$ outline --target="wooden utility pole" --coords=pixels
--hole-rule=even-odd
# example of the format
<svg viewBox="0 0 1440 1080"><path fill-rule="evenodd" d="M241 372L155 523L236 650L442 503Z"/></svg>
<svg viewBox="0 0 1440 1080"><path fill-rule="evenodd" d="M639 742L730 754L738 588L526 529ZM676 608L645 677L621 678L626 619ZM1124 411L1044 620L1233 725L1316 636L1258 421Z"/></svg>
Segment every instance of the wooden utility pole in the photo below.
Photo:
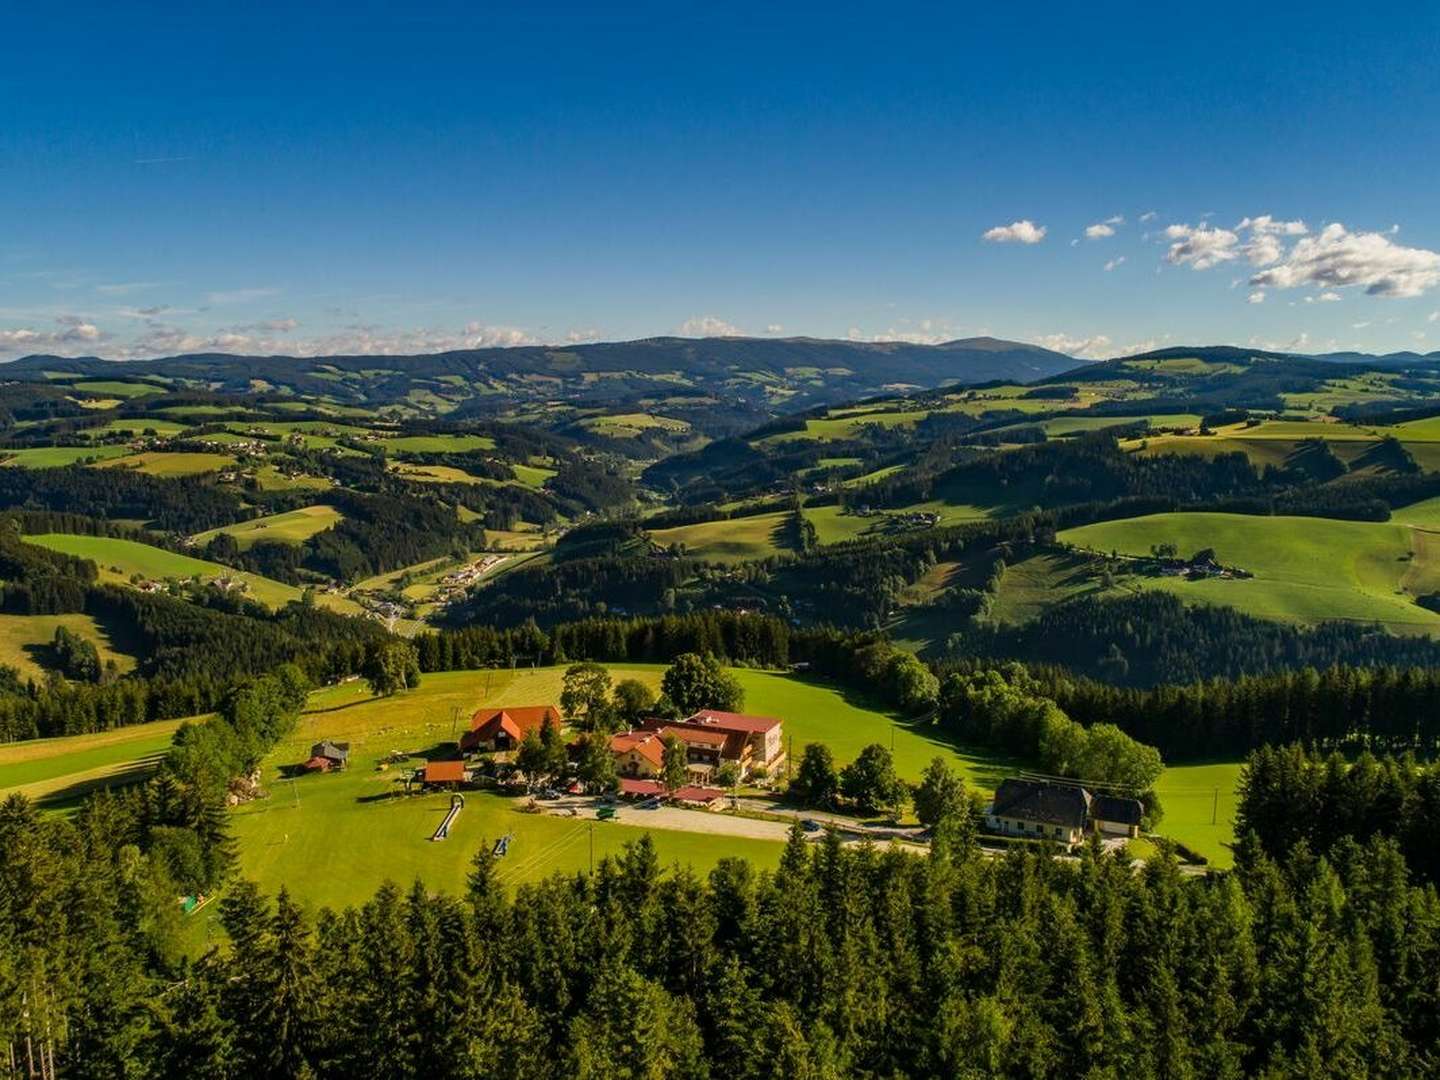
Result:
<svg viewBox="0 0 1440 1080"><path fill-rule="evenodd" d="M1212 818L1211 822L1212 826L1217 824L1218 808L1218 785L1213 789L1212 802Z"/></svg>

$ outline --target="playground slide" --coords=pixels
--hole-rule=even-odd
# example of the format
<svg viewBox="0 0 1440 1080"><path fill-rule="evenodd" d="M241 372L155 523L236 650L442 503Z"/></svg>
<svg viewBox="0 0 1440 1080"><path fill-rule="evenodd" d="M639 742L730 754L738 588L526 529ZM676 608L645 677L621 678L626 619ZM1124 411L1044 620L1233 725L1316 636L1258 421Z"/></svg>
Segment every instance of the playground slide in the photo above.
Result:
<svg viewBox="0 0 1440 1080"><path fill-rule="evenodd" d="M439 826L431 837L432 841L444 840L448 838L452 824L464 806L464 797L458 794L452 795L450 808Z"/></svg>

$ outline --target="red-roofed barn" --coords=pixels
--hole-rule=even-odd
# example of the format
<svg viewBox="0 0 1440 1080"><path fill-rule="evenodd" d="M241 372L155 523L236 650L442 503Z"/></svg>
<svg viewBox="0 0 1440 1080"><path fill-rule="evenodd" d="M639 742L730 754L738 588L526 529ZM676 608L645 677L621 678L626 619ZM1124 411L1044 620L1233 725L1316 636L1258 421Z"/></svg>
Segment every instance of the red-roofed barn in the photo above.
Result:
<svg viewBox="0 0 1440 1080"><path fill-rule="evenodd" d="M472 716L470 729L460 740L460 750L470 753L486 750L508 750L516 748L530 731L540 731L547 719L559 729L563 722L559 711L552 705L480 709Z"/></svg>

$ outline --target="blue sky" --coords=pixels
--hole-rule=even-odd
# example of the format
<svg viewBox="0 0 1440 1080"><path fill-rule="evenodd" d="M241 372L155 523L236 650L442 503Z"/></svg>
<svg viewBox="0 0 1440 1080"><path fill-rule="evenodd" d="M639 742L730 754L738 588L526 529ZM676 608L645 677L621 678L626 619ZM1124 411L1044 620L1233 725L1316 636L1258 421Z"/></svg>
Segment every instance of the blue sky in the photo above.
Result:
<svg viewBox="0 0 1440 1080"><path fill-rule="evenodd" d="M0 359L37 351L127 357L206 349L241 352L394 351L708 332L934 340L990 333L1097 357L1165 344L1233 342L1301 349L1440 350L1440 10L1433 5L1208 5L1167 14L1156 5L766 5L563 7L415 4L181 4L31 5L6 17L7 62L0 70Z"/></svg>

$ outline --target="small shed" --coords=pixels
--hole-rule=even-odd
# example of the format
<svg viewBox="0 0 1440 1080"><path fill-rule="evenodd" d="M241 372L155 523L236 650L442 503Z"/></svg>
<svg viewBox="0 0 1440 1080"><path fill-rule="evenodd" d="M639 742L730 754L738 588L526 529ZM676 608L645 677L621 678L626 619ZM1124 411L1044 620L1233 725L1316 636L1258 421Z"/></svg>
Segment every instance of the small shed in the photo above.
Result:
<svg viewBox="0 0 1440 1080"><path fill-rule="evenodd" d="M310 757L306 764L306 769L311 768L311 762L320 759L328 763L328 769L336 769L343 768L347 765L351 745L347 742L336 742L325 740L312 745Z"/></svg>
<svg viewBox="0 0 1440 1080"><path fill-rule="evenodd" d="M422 784L428 787L456 787L466 782L467 778L464 762L459 760L451 761L434 761L427 764L422 773Z"/></svg>

